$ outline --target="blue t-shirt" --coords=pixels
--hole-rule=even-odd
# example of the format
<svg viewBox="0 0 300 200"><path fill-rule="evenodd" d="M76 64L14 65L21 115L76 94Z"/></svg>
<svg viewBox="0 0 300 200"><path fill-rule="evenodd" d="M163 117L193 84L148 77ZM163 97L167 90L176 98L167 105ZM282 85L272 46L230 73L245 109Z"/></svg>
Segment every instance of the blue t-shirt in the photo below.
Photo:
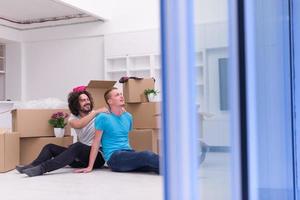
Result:
<svg viewBox="0 0 300 200"><path fill-rule="evenodd" d="M117 151L118 150L131 150L131 147L129 143L128 133L132 128L132 116L129 112L125 112L118 116L112 113L102 113L97 116L95 120L95 129L98 130L103 131L102 137L101 140L102 145L102 149L104 156L104 160L108 161L113 152Z"/></svg>

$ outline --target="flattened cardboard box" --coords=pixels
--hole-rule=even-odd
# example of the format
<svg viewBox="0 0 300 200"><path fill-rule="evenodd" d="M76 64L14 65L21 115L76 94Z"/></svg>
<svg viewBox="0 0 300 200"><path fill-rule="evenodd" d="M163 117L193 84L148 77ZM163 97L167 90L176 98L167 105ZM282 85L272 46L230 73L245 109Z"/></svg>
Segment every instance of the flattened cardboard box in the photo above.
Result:
<svg viewBox="0 0 300 200"><path fill-rule="evenodd" d="M125 108L128 112L132 114L133 118L133 128L136 129L157 129L161 128L161 126L160 119L161 121L160 112L160 103L158 102L147 102L149 103L130 104L126 104Z"/></svg>
<svg viewBox="0 0 300 200"><path fill-rule="evenodd" d="M123 93L125 100L126 103L139 103L146 102L147 100L145 97L144 93L145 89L154 89L155 85L154 83L154 79L150 78L149 79L145 79L139 80L130 79L126 82L123 85Z"/></svg>
<svg viewBox="0 0 300 200"><path fill-rule="evenodd" d="M15 169L15 166L19 164L20 158L20 141L19 134L15 132L11 132L13 133L0 133L0 172L6 172Z"/></svg>
<svg viewBox="0 0 300 200"><path fill-rule="evenodd" d="M12 111L12 130L17 132L19 133L21 138L28 137L41 137L54 136L54 130L52 126L48 124L48 121L51 117L53 113L58 112L64 112L70 114L70 111L67 109L16 109ZM65 128L65 135L70 135L71 131L70 132L70 127L68 124Z"/></svg>
<svg viewBox="0 0 300 200"><path fill-rule="evenodd" d="M140 129L138 130L132 130L129 134L129 138L130 144L133 149L137 151L143 151L147 150L151 151L155 153L159 153L159 146L158 142L159 136L159 130L145 129Z"/></svg>
<svg viewBox="0 0 300 200"><path fill-rule="evenodd" d="M61 138L54 137L50 137L30 138L21 138L20 141L20 164L24 165L29 164L35 159L36 159L39 154L44 146L48 144L55 144L60 146L67 147L73 143L73 136L70 136Z"/></svg>
<svg viewBox="0 0 300 200"><path fill-rule="evenodd" d="M116 81L111 81L95 80L91 80L88 85L87 87L87 91L92 94L91 95L93 99L94 103L94 107L95 109L100 108L106 106L107 106L105 101L104 98L104 94L106 90L111 88L115 85Z"/></svg>

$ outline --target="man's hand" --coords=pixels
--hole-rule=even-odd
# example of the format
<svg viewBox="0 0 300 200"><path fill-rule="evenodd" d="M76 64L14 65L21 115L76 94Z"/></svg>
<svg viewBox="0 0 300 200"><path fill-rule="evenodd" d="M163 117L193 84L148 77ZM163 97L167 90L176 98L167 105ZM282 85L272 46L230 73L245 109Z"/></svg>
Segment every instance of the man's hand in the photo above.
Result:
<svg viewBox="0 0 300 200"><path fill-rule="evenodd" d="M92 144L89 157L89 162L88 167L81 169L76 170L73 172L80 173L88 173L92 171L93 169L94 164L99 150L100 140L101 134L102 136L102 131L98 130L96 130L94 138Z"/></svg>
<svg viewBox="0 0 300 200"><path fill-rule="evenodd" d="M76 173L88 173L92 171L92 168L87 167L88 168L77 169L73 171Z"/></svg>
<svg viewBox="0 0 300 200"><path fill-rule="evenodd" d="M103 108L100 108L94 111L98 114L101 113L109 113L109 110L105 107L101 107Z"/></svg>

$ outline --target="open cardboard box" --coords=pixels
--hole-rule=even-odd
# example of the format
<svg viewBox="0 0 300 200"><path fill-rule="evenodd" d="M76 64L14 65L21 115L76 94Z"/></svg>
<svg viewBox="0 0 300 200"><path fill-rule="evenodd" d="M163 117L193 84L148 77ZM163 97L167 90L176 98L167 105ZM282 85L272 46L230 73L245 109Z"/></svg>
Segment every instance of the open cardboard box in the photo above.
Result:
<svg viewBox="0 0 300 200"><path fill-rule="evenodd" d="M19 164L20 158L20 141L19 134L15 132L2 132L0 129L0 172L6 172L15 169L15 166Z"/></svg>
<svg viewBox="0 0 300 200"><path fill-rule="evenodd" d="M152 78L149 78L147 79L138 80L130 79L128 81L123 84L123 93L125 100L126 103L138 103L147 102L147 99L144 94L145 89L154 89L155 87L154 79Z"/></svg>
<svg viewBox="0 0 300 200"><path fill-rule="evenodd" d="M105 101L104 99L104 95L105 91L111 88L115 85L116 81L112 81L96 80L91 80L88 85L87 87L87 91L90 93L91 93L94 103L94 107L95 109L100 108L106 106L107 106Z"/></svg>
<svg viewBox="0 0 300 200"><path fill-rule="evenodd" d="M64 112L70 114L70 111L67 109L14 109L16 110L12 110L12 131L17 132L19 133L21 138L28 137L41 137L54 136L54 128L50 125L49 125L48 121L51 117L53 113L58 112ZM65 128L65 135L70 135L71 131L70 132L70 127L68 124Z"/></svg>

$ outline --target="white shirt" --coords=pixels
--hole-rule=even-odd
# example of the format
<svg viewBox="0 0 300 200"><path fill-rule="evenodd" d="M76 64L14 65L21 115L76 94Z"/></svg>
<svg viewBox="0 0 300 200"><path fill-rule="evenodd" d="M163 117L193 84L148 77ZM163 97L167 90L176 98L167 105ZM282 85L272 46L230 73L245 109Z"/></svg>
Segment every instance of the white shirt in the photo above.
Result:
<svg viewBox="0 0 300 200"><path fill-rule="evenodd" d="M78 141L89 146L91 146L93 141L93 139L95 135L95 130L94 119L96 118L93 118L86 126L80 129L78 129L74 128L75 131L77 135L78 139ZM81 119L81 117L80 116L76 116L72 114L71 114L68 120L69 121L76 119L77 120Z"/></svg>

